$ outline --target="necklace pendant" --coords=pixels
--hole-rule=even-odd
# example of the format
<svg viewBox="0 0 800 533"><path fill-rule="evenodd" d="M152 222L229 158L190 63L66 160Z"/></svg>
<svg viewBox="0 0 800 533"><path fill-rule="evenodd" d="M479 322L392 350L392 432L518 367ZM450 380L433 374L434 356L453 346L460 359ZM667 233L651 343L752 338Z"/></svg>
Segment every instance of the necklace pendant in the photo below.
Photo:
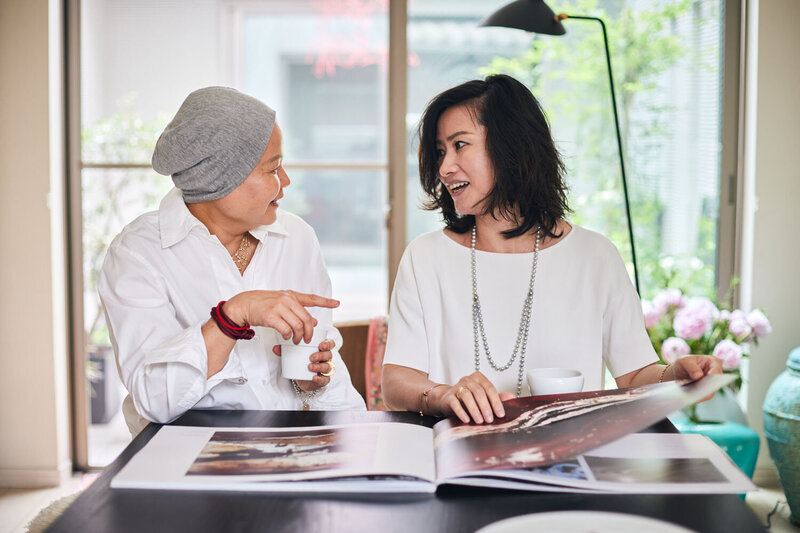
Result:
<svg viewBox="0 0 800 533"><path fill-rule="evenodd" d="M249 255L249 248L250 244L248 234L245 233L240 243L239 247L231 256L237 268L242 275L248 263Z"/></svg>
<svg viewBox="0 0 800 533"><path fill-rule="evenodd" d="M307 404L303 404L302 409L304 411L309 411L310 409L310 408L309 404L305 403Z"/></svg>

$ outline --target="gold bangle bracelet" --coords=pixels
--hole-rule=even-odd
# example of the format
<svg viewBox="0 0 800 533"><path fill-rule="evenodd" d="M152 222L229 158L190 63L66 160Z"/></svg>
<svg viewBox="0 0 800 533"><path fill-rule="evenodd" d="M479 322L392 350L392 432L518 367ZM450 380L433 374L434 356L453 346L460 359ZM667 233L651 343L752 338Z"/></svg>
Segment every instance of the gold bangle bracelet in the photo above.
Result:
<svg viewBox="0 0 800 533"><path fill-rule="evenodd" d="M664 375L665 377L666 372L671 365L669 364L668 364L664 366L660 374L658 381L658 383L662 383L663 381Z"/></svg>
<svg viewBox="0 0 800 533"><path fill-rule="evenodd" d="M426 410L428 406L428 397L430 392L437 387L444 385L445 384L435 384L422 392L421 404L419 411L420 416L424 416L423 409L423 403Z"/></svg>

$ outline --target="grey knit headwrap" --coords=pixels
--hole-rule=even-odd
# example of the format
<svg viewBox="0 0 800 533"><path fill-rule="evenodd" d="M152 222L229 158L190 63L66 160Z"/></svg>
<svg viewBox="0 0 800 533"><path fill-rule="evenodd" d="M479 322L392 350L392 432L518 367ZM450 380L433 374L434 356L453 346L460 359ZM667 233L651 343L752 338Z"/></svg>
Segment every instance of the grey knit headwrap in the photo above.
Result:
<svg viewBox="0 0 800 533"><path fill-rule="evenodd" d="M152 158L153 169L162 175L171 175L176 187L182 191L185 203L196 203L223 198L244 181L259 161L267 146L275 123L275 111L256 99L231 88L219 87L208 87L193 92L187 96L175 116L159 137Z"/></svg>

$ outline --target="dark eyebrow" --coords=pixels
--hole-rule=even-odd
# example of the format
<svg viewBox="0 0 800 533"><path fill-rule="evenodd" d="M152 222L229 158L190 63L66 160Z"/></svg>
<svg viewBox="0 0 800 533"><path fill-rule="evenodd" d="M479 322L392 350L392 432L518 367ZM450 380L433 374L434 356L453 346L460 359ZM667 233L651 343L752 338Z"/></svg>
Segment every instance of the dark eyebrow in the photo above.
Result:
<svg viewBox="0 0 800 533"><path fill-rule="evenodd" d="M456 137L460 135L470 135L473 133L466 131L459 131L452 134L446 138L446 142L447 140L448 142L452 140ZM441 143L442 141L437 139L436 143Z"/></svg>

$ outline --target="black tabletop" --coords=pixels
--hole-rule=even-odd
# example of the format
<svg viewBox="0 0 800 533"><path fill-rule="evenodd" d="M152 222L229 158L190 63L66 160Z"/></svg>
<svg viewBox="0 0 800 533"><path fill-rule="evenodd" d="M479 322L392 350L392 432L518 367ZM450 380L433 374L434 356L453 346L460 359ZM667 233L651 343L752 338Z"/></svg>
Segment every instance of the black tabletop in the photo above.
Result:
<svg viewBox="0 0 800 533"><path fill-rule="evenodd" d="M248 493L111 489L109 485L112 478L159 429L159 424L147 426L93 484L88 487L47 531L126 532L188 531L197 532L244 531L309 532L405 531L418 532L436 531L469 532L501 519L536 512L567 510L622 512L665 520L701 532L739 532L764 531L763 526L741 499L734 495L636 495L545 493L449 486L440 487L435 495L405 495L365 494L360 496L284 495ZM358 412L219 411L190 411L176 421L175 425L223 427L283 427L349 423L400 422L431 426L437 419L412 413ZM647 430L663 432L677 431L665 420Z"/></svg>

